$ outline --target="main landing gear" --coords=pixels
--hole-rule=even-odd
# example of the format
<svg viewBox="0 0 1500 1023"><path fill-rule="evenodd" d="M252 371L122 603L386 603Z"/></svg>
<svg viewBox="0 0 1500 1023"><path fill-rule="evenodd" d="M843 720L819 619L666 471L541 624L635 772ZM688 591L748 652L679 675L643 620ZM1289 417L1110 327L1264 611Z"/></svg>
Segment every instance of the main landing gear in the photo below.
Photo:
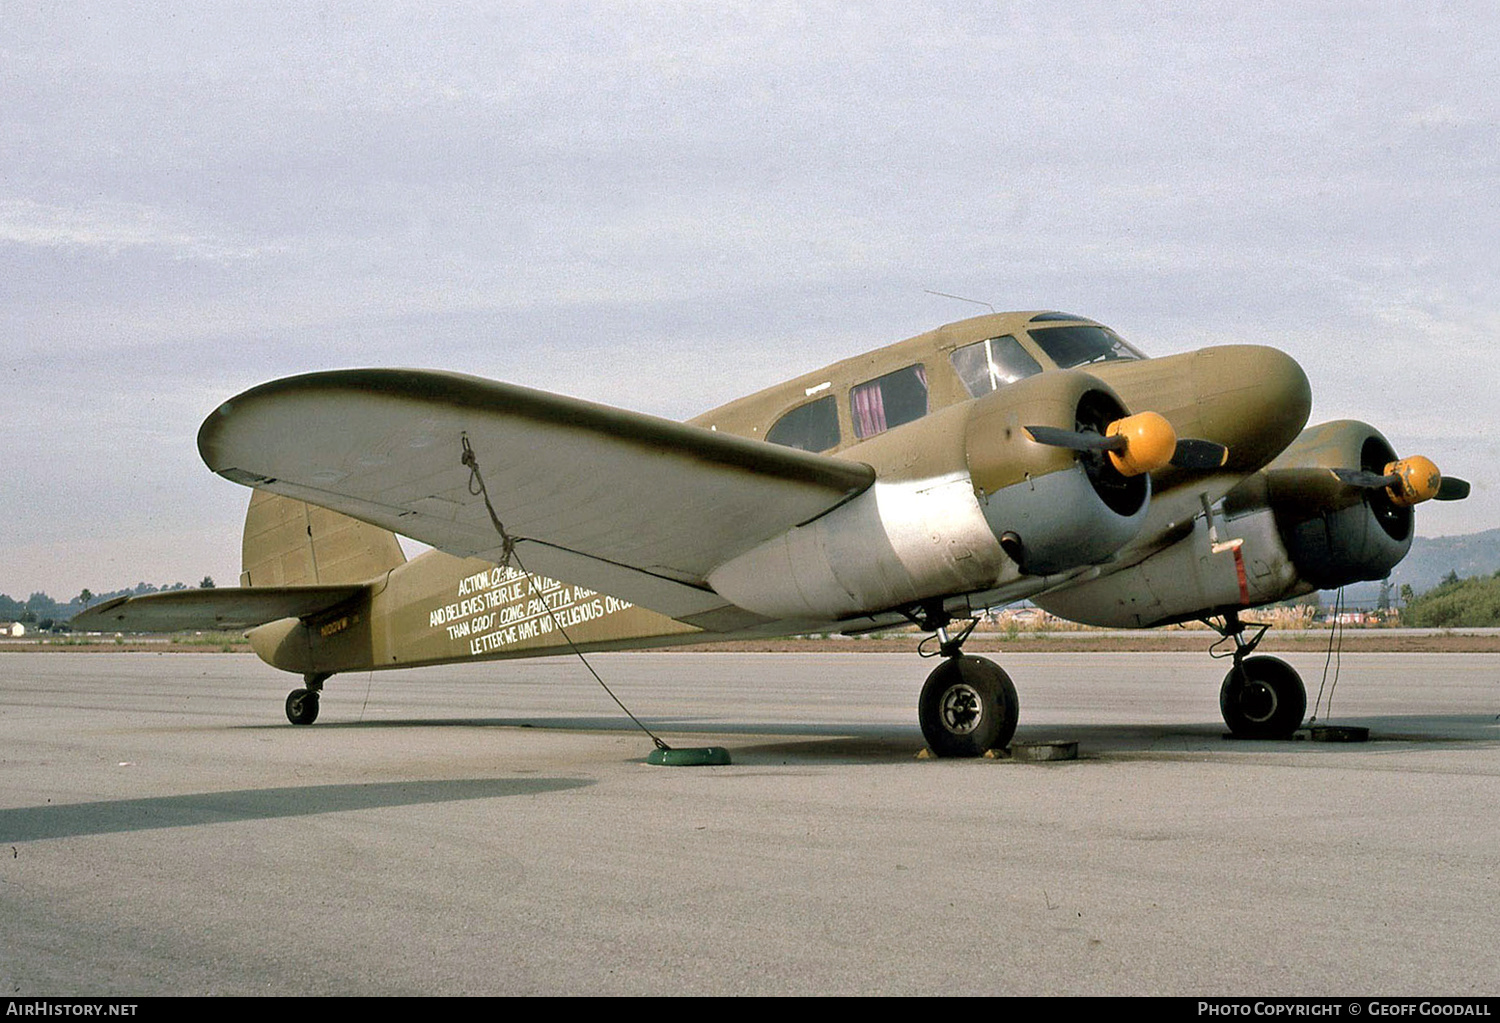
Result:
<svg viewBox="0 0 1500 1023"><path fill-rule="evenodd" d="M1283 660L1265 655L1250 656L1268 629L1268 625L1259 625L1254 636L1247 641L1244 637L1246 626L1233 610L1224 615L1222 626L1210 620L1204 620L1223 637L1233 641L1234 649L1229 654L1212 654L1217 657L1232 656L1233 666L1225 677L1220 691L1220 708L1225 721L1234 737L1249 739L1288 739L1301 724L1306 710L1306 690L1297 672Z"/></svg>
<svg viewBox="0 0 1500 1023"><path fill-rule="evenodd" d="M919 723L930 750L939 757L978 757L990 750L1007 747L1015 733L1018 716L1018 697L1010 677L995 663L985 658L963 655L961 648L977 622L972 622L955 638L950 638L946 628L952 618L941 612L912 616L919 626L936 634L943 662L930 674L923 687L918 704Z"/></svg>
<svg viewBox="0 0 1500 1023"><path fill-rule="evenodd" d="M319 710L319 695L325 682L333 673L310 673L303 676L307 688L293 690L286 699L285 710L289 721L296 725L310 725L316 720Z"/></svg>
<svg viewBox="0 0 1500 1023"><path fill-rule="evenodd" d="M946 630L953 619L937 608L909 611L906 616L923 630L936 634L923 642L923 647L935 638L939 645L936 653L920 652L945 658L925 682L918 703L919 724L930 749L938 757L974 757L1009 745L1017 727L1018 699L1014 685L1006 672L987 658L964 655L961 648L976 624L973 620L955 637ZM1232 610L1220 621L1204 619L1234 649L1213 656L1232 658L1233 664L1221 686L1220 705L1224 720L1234 737L1249 739L1289 739L1300 726L1307 709L1306 690L1297 672L1281 658L1252 654L1270 626L1259 625L1251 638L1245 639L1247 627Z"/></svg>

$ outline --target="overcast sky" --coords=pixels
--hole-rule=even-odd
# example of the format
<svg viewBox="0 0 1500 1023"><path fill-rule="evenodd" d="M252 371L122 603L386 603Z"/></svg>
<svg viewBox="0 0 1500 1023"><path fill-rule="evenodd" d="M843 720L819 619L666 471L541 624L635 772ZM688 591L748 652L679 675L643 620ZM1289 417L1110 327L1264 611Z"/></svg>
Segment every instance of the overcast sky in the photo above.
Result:
<svg viewBox="0 0 1500 1023"><path fill-rule="evenodd" d="M1314 420L1353 416L1376 424L1402 453L1425 453L1476 485L1470 501L1419 510L1419 533L1436 536L1500 526L1495 467L1500 450L1500 15L1493 4L768 3L238 4L34 4L0 3L0 292L5 356L0 394L0 593L64 598L146 582L236 581L246 491L207 472L195 450L197 425L226 397L271 377L340 366L416 366L459 370L680 418L820 365L984 310L924 293L936 289L1011 309L1060 308L1105 321L1152 355L1226 342L1272 343L1299 359L1314 384Z"/></svg>

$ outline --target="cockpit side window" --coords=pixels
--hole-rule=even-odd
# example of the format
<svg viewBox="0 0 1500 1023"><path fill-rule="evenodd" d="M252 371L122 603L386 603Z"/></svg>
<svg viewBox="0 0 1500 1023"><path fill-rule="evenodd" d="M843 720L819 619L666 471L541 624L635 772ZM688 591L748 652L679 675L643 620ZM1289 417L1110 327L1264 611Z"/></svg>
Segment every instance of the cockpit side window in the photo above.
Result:
<svg viewBox="0 0 1500 1023"><path fill-rule="evenodd" d="M976 398L1022 378L1042 372L1042 368L1013 336L1007 335L971 344L957 349L951 354L951 361L971 398Z"/></svg>
<svg viewBox="0 0 1500 1023"><path fill-rule="evenodd" d="M855 386L850 393L851 409L855 432L858 438L865 439L925 416L928 410L928 389L925 367L918 363Z"/></svg>
<svg viewBox="0 0 1500 1023"><path fill-rule="evenodd" d="M767 432L764 438L769 442L812 452L821 452L837 446L840 441L837 407L833 396L829 395L794 408L779 418Z"/></svg>
<svg viewBox="0 0 1500 1023"><path fill-rule="evenodd" d="M1033 328L1029 330L1031 338L1058 367L1064 369L1096 362L1142 359L1146 357L1106 328L1092 325L1075 325L1044 328Z"/></svg>

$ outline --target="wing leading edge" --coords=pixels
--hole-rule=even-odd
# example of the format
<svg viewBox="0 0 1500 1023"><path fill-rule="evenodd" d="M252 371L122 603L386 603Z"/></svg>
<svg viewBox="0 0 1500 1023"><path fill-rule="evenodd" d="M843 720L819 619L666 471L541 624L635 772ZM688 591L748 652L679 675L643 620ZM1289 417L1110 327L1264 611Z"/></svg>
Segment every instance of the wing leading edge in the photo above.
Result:
<svg viewBox="0 0 1500 1023"><path fill-rule="evenodd" d="M497 515L531 569L602 590L680 618L726 606L706 585L706 576L722 562L844 502L874 483L874 470L860 463L722 434L689 425L503 383L438 371L369 369L315 373L268 382L227 401L206 420L199 434L199 451L211 469L231 480L309 501L408 536L455 555L500 561L503 547L462 458L464 438L472 446Z"/></svg>

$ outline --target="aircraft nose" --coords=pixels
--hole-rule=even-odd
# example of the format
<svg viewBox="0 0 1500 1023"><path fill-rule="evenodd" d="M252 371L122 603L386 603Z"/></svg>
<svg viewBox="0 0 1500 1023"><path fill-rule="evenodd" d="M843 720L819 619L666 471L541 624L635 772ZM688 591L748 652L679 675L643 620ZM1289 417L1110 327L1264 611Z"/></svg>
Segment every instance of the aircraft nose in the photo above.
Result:
<svg viewBox="0 0 1500 1023"><path fill-rule="evenodd" d="M1311 407L1311 388L1305 373L1296 361L1279 350L1265 346L1239 345L1204 349L1197 352L1192 370L1204 437L1223 443L1230 449L1226 470L1251 471L1269 462L1297 437L1307 422Z"/></svg>

